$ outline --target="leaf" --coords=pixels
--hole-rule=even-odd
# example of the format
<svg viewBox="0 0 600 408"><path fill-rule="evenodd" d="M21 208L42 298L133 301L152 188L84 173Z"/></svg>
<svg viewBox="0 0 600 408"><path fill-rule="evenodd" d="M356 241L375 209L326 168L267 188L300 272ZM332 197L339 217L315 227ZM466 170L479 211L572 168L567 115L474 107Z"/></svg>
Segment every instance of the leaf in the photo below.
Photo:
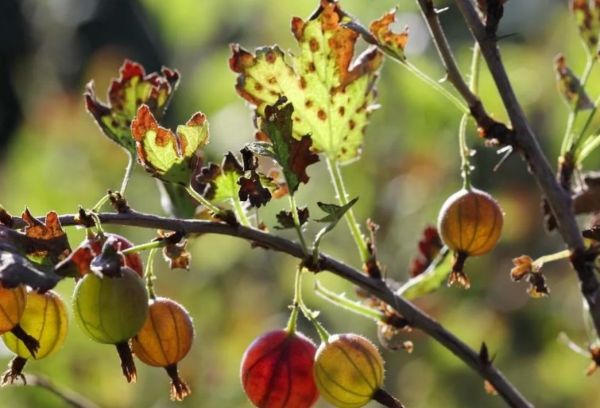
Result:
<svg viewBox="0 0 600 408"><path fill-rule="evenodd" d="M312 164L318 162L319 158L315 153L311 152L312 141L310 137L305 135L299 140L294 139L292 133L292 115L294 110L293 105L289 104L284 105L280 108L277 103L276 105L269 105L265 107L265 117L261 127L263 131L269 138L272 144L269 145L265 143L259 144L255 148L257 153L273 157L282 168L289 192L292 196L298 188L300 183L308 183L309 179L305 169Z"/></svg>
<svg viewBox="0 0 600 408"><path fill-rule="evenodd" d="M138 160L151 175L164 181L187 186L190 182L191 176L199 161L199 150L208 143L208 123L204 115L200 112L196 113L183 125L178 126L175 134L169 130L159 126L149 107L145 105L141 105L134 120L131 124L131 131L136 143Z"/></svg>
<svg viewBox="0 0 600 408"><path fill-rule="evenodd" d="M329 204L318 202L317 203L320 209L328 214L324 217L314 221L325 223L325 222L330 224L332 229L335 226L348 210L358 201L358 196L349 202L345 205L341 206L334 204Z"/></svg>
<svg viewBox="0 0 600 408"><path fill-rule="evenodd" d="M48 212L44 223L32 216L27 208L22 214L22 218L27 225L24 229L27 245L24 249L27 256L37 262L52 265L56 264L67 257L70 254L71 250L67 237L61 226L58 216L55 212Z"/></svg>
<svg viewBox="0 0 600 408"><path fill-rule="evenodd" d="M567 65L565 58L561 53L555 59L555 65L556 79L559 92L567 103L572 109L585 110L594 108L594 104L589 97L581 85L579 80Z"/></svg>
<svg viewBox="0 0 600 408"><path fill-rule="evenodd" d="M571 0L571 10L576 19L581 38L582 38L592 54L596 53L598 46L600 27L600 2L587 0Z"/></svg>
<svg viewBox="0 0 600 408"><path fill-rule="evenodd" d="M282 210L275 215L279 224L279 225L274 227L277 229L284 229L295 228L293 216L291 211ZM309 217L309 211L307 207L298 208L298 213L299 223L301 227L303 225L308 221Z"/></svg>
<svg viewBox="0 0 600 408"><path fill-rule="evenodd" d="M424 272L416 276L411 278L400 287L395 293L409 300L415 299L424 295L435 291L445 284L449 274L452 270L452 264L451 257L447 256L449 252L448 248L444 246L440 251L436 258L432 261Z"/></svg>
<svg viewBox="0 0 600 408"><path fill-rule="evenodd" d="M251 171L249 177L241 176L236 183L239 185L239 199L242 201L249 201L252 206L258 208L262 205L266 205L271 199L271 194L268 188L263 187L261 183L261 179L257 172Z"/></svg>
<svg viewBox="0 0 600 408"><path fill-rule="evenodd" d="M373 46L368 49L352 62L358 34L343 24L352 20L339 7L338 3L322 0L319 9L306 21L296 17L291 20L292 30L301 51L296 56L290 55L288 62L283 51L277 46L257 48L254 55L236 44L232 45L232 55L229 61L230 68L238 74L236 89L239 94L254 106L258 116L265 116L266 105L273 105L281 96L285 96L296 108L292 118L294 125L294 138L299 139L308 133L312 139L312 150L326 154L330 159L341 162L347 162L357 159L360 155L369 114L374 108L375 91L374 87L384 55Z"/></svg>
<svg viewBox="0 0 600 408"><path fill-rule="evenodd" d="M318 254L320 242L325 235L332 230L333 230L339 221L348 210L358 201L358 196L343 206L339 206L334 204L329 204L318 202L317 203L320 209L328 214L316 222L329 223L319 231L315 237L313 245L313 258L316 262L318 258Z"/></svg>
<svg viewBox="0 0 600 408"><path fill-rule="evenodd" d="M271 194L269 190L263 186L260 175L255 171L257 164L250 150L243 149L242 154L244 167L231 152L225 155L221 166L211 163L207 166L202 168L196 180L198 184L198 190L204 197L213 202L219 202L231 200L239 198L242 201L249 201L252 206L259 207L266 204L271 198Z"/></svg>
<svg viewBox="0 0 600 408"><path fill-rule="evenodd" d="M84 95L87 110L93 117L105 135L124 148L135 157L136 151L135 141L131 136L130 124L142 104L146 104L155 117L160 119L164 113L179 81L179 73L166 67L162 68L161 73L156 72L146 75L143 66L133 61L125 60L119 71L120 77L112 80L111 84L108 90L108 104L104 104L98 100L95 93L93 80L88 83Z"/></svg>
<svg viewBox="0 0 600 408"><path fill-rule="evenodd" d="M406 27L401 33L396 33L392 32L389 26L395 22L396 7L389 12L385 14L380 18L371 22L369 26L369 31L377 41L378 45L382 47L397 56L399 59L404 60L405 56L404 50L408 42L408 30Z"/></svg>
<svg viewBox="0 0 600 408"><path fill-rule="evenodd" d="M34 289L42 291L46 291L52 288L60 281L61 277L54 273L52 265L38 265L26 258L26 252L33 249L38 250L47 250L50 248L44 246L44 241L39 241L26 235L11 229L3 225L0 225L0 283L6 287L15 287L21 284L28 285Z"/></svg>

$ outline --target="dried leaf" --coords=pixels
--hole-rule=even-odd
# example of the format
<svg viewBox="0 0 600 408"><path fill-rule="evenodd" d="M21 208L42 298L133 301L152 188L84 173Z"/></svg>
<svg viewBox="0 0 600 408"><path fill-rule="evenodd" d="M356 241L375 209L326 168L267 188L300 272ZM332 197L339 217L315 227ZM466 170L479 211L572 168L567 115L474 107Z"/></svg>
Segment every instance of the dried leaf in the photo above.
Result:
<svg viewBox="0 0 600 408"><path fill-rule="evenodd" d="M380 18L371 22L369 26L369 31L377 40L380 46L388 50L403 60L405 59L404 50L408 42L408 28L406 28L400 33L391 32L390 25L394 23L397 9L395 8L385 14Z"/></svg>
<svg viewBox="0 0 600 408"><path fill-rule="evenodd" d="M585 91L580 82L578 77L573 73L567 65L565 58L561 53L555 59L555 67L556 79L559 92L567 103L572 109L585 110L594 108L594 104Z"/></svg>
<svg viewBox="0 0 600 408"><path fill-rule="evenodd" d="M208 143L208 123L202 113L196 113L183 125L178 126L175 134L169 130L159 126L149 107L145 105L141 105L134 120L131 124L131 131L136 143L138 160L151 175L164 181L182 185L188 185L199 160L200 149Z"/></svg>
<svg viewBox="0 0 600 408"><path fill-rule="evenodd" d="M268 203L271 198L270 190L262 185L260 175L255 171L251 171L248 177L244 176L240 177L237 182L239 186L239 199L242 201L249 201L250 205L257 208Z"/></svg>
<svg viewBox="0 0 600 408"><path fill-rule="evenodd" d="M571 0L570 7L576 19L581 38L582 38L592 54L596 53L598 46L600 27L600 1L596 0Z"/></svg>
<svg viewBox="0 0 600 408"><path fill-rule="evenodd" d="M295 228L292 212L290 211L283 210L276 214L276 217L279 225L274 227L277 229L284 229ZM308 221L309 217L309 211L307 207L298 208L298 213L299 223L301 227L303 225Z"/></svg>
<svg viewBox="0 0 600 408"><path fill-rule="evenodd" d="M104 134L127 150L135 157L136 151L135 141L131 136L130 125L140 106L145 103L156 118L161 118L179 82L179 72L163 67L161 73L156 72L146 75L144 67L135 62L125 60L119 71L120 77L112 81L108 91L108 105L101 102L96 98L93 81L88 83L84 94L87 111L92 115Z"/></svg>
<svg viewBox="0 0 600 408"><path fill-rule="evenodd" d="M364 132L369 114L376 107L373 103L375 98L374 84L384 55L373 46L352 62L358 34L343 24L352 20L339 8L339 3L321 0L320 7L312 17L305 21L297 17L292 19L292 31L301 49L297 56L290 55L288 62L283 51L277 46L258 48L254 55L234 43L229 63L231 69L238 74L236 89L240 95L255 107L257 115L264 117L266 105L273 105L283 95L295 106L293 135L297 140L309 133L312 140L312 149L317 152L323 152L332 160L346 162L357 159L360 155Z"/></svg>
<svg viewBox="0 0 600 408"><path fill-rule="evenodd" d="M418 243L418 255L413 258L410 265L409 274L411 278L420 275L428 268L431 263L438 255L443 246L443 244L436 228L429 226L424 229L421 235L421 237Z"/></svg>
<svg viewBox="0 0 600 408"><path fill-rule="evenodd" d="M64 259L70 254L71 250L67 237L61 226L58 216L55 212L49 212L46 217L45 222L41 222L31 215L27 208L22 214L22 218L27 226L24 228L25 236L29 238L28 243L30 244L25 249L26 255L37 262L54 265Z"/></svg>

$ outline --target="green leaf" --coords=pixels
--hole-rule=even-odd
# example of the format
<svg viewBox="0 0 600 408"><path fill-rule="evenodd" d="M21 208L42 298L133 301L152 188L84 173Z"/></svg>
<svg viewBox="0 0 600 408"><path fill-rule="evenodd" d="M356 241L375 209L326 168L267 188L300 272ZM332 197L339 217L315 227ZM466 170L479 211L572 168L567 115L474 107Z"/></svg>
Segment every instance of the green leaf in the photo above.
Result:
<svg viewBox="0 0 600 408"><path fill-rule="evenodd" d="M234 43L229 67L238 74L236 89L240 95L254 106L258 115L264 117L266 106L274 104L283 95L293 104L295 111L292 118L294 125L293 132L296 140L308 134L312 139L312 149L317 152L323 152L332 160L343 162L355 160L360 156L365 128L371 111L375 109L375 93L374 86L384 55L374 47L368 49L354 61L352 61L358 34L343 24L352 20L339 8L338 3L322 0L321 5L315 14L305 21L297 17L292 20L292 30L300 48L297 56L290 55L288 62L283 51L277 46L258 48L254 55Z"/></svg>
<svg viewBox="0 0 600 408"><path fill-rule="evenodd" d="M324 223L326 222L330 224L332 229L335 226L348 210L358 201L358 197L356 197L343 206L341 206L334 204L329 204L318 202L317 203L320 209L328 214L324 217L315 221Z"/></svg>
<svg viewBox="0 0 600 408"><path fill-rule="evenodd" d="M448 276L452 270L452 257L447 256L449 252L447 247L443 247L438 255L424 272L410 279L397 290L395 293L409 300L414 299L429 293L433 292L443 285L448 281Z"/></svg>
<svg viewBox="0 0 600 408"><path fill-rule="evenodd" d="M260 144L256 143L249 146L250 149L260 154L272 157L277 161L282 168L288 187L290 194L293 195L298 188L300 183L307 183L309 178L306 172L306 168L319 160L317 155L310 150L312 142L310 136L304 136L299 140L294 139L292 135L292 115L294 111L293 105L289 104L284 105L280 108L280 102L284 104L285 100L284 98L274 105L269 105L265 107L265 117L261 125L261 129L271 141L272 145Z"/></svg>
<svg viewBox="0 0 600 408"><path fill-rule="evenodd" d="M161 73L153 73L146 75L144 68L138 63L126 60L120 68L120 77L112 81L108 91L108 104L104 104L98 100L95 93L93 81L88 83L84 95L87 110L93 117L105 135L128 151L134 158L136 154L136 144L131 135L130 125L132 120L136 115L138 108L143 104L148 105L151 111L156 118L160 119L165 111L179 81L179 72L163 67Z"/></svg>
<svg viewBox="0 0 600 408"><path fill-rule="evenodd" d="M199 162L199 150L208 143L208 123L202 113L196 113L183 125L178 126L175 134L169 130L159 126L148 105L142 105L138 110L137 114L131 125L131 131L136 143L138 160L151 175L164 181L187 186L190 182L192 174Z"/></svg>
<svg viewBox="0 0 600 408"><path fill-rule="evenodd" d="M329 223L318 232L315 238L313 246L313 255L315 259L317 259L319 244L323 237L329 232L335 228L340 219L342 219L345 213L358 201L358 197L356 197L343 206L318 202L317 203L320 209L327 213L325 217L315 220L316 222Z"/></svg>

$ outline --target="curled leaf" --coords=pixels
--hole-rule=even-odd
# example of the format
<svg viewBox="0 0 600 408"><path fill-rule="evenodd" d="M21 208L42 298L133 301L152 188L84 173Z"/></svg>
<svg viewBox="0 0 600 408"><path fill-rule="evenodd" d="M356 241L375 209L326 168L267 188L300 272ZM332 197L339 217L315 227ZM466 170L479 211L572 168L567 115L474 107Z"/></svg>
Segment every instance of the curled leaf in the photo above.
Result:
<svg viewBox="0 0 600 408"><path fill-rule="evenodd" d="M554 63L555 65L556 79L559 92L569 106L573 109L581 110L592 109L594 105L582 86L580 80L569 68L563 55L559 54L555 59Z"/></svg>
<svg viewBox="0 0 600 408"><path fill-rule="evenodd" d="M135 141L131 136L130 125L140 105L146 104L155 117L160 118L166 109L173 93L179 83L179 73L166 67L162 68L161 72L146 74L143 66L133 61L125 60L119 71L119 78L113 79L108 90L108 105L98 100L95 93L93 81L88 83L84 95L87 110L93 117L105 135L124 148L135 157L136 151Z"/></svg>
<svg viewBox="0 0 600 408"><path fill-rule="evenodd" d="M380 46L390 51L404 61L405 57L404 50L408 42L408 28L406 28L401 32L395 33L390 29L390 25L394 23L397 9L394 8L380 18L371 22L369 26L369 31L377 40Z"/></svg>
<svg viewBox="0 0 600 408"><path fill-rule="evenodd" d="M170 130L160 127L148 105L141 105L134 120L131 124L131 131L136 143L138 160L151 175L164 181L187 186L190 182L191 176L199 161L200 149L208 143L208 123L202 113L196 113L183 125L178 126L175 134Z"/></svg>
<svg viewBox="0 0 600 408"><path fill-rule="evenodd" d="M278 220L279 225L274 228L278 229L287 229L295 227L292 212L290 211L283 210L276 214L277 222ZM299 223L301 227L303 225L308 221L309 217L309 211L307 207L298 208L298 213Z"/></svg>

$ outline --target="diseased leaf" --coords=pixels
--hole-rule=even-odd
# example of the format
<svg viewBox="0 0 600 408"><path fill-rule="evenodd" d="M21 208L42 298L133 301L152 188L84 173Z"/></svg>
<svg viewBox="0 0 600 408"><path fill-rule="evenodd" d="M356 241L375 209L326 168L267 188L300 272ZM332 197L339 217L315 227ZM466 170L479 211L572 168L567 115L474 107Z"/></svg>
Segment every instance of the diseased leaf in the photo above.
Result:
<svg viewBox="0 0 600 408"><path fill-rule="evenodd" d="M196 113L183 125L178 126L175 134L169 130L159 126L149 107L145 105L141 105L134 120L131 124L131 131L136 143L138 160L151 175L164 181L187 186L190 182L191 176L199 161L199 150L208 143L208 123L202 113Z"/></svg>
<svg viewBox="0 0 600 408"><path fill-rule="evenodd" d="M598 47L600 28L600 1L596 0L571 0L570 7L576 19L580 35L592 54L596 53Z"/></svg>
<svg viewBox="0 0 600 408"><path fill-rule="evenodd" d="M259 175L256 171L251 171L248 177L244 176L240 177L237 182L239 186L239 199L242 201L249 201L252 206L257 208L268 203L271 198L271 194L268 188L265 188L261 183L261 179Z"/></svg>
<svg viewBox="0 0 600 408"><path fill-rule="evenodd" d="M70 254L71 250L67 237L61 226L58 216L55 212L49 212L46 217L44 224L32 216L27 208L22 214L22 218L26 224L25 230L25 236L30 239L24 241L28 244L24 249L27 256L34 261L45 264L54 265L64 259Z"/></svg>
<svg viewBox="0 0 600 408"><path fill-rule="evenodd" d="M240 95L254 106L258 115L264 117L266 105L273 105L283 95L294 105L293 124L293 133L296 140L308 134L312 139L312 150L326 154L330 159L346 163L360 157L364 132L370 112L375 108L374 102L375 96L374 86L384 55L374 47L369 48L353 62L354 48L359 34L343 25L351 20L340 8L336 2L322 0L319 9L306 21L296 17L291 20L292 30L300 48L298 56L289 56L288 62L283 51L277 46L258 48L253 55L236 44L232 45L232 55L229 61L231 69L238 74L236 89Z"/></svg>
<svg viewBox="0 0 600 408"><path fill-rule="evenodd" d="M276 214L276 217L279 225L274 227L277 229L287 229L295 227L294 222L293 216L290 211L283 210ZM303 225L308 221L309 217L309 211L307 207L298 208L298 213L299 223L301 227Z"/></svg>
<svg viewBox="0 0 600 408"><path fill-rule="evenodd" d="M292 115L294 110L293 105L289 104L284 105L280 108L278 103L274 105L267 105L265 108L265 117L261 125L262 130L266 136L270 139L271 143L263 142L258 142L250 145L250 149L260 154L273 157L282 168L289 192L292 196L298 188L301 182L306 184L309 178L306 172L306 168L319 160L318 156L310 150L312 142L310 137L306 135L298 140L293 138L292 131ZM279 101L285 104L285 98Z"/></svg>
<svg viewBox="0 0 600 408"><path fill-rule="evenodd" d="M565 58L561 53L555 59L555 65L556 79L559 92L566 102L572 109L585 110L594 108L594 104L589 97L581 85L580 81L570 69L567 65Z"/></svg>
<svg viewBox="0 0 600 408"><path fill-rule="evenodd" d="M377 41L379 46L389 51L402 60L405 60L405 55L404 50L408 42L409 35L406 27L402 32L394 33L389 26L395 22L396 7L389 12L385 14L380 18L371 22L369 26L369 31Z"/></svg>
<svg viewBox="0 0 600 408"><path fill-rule="evenodd" d="M34 289L42 291L46 291L54 287L61 278L53 272L53 266L48 264L44 265L38 265L26 258L27 251L42 251L51 252L52 246L49 242L42 239L33 238L0 224L0 281L4 287L15 287L21 284L28 285Z"/></svg>
<svg viewBox="0 0 600 408"><path fill-rule="evenodd" d="M269 190L263 186L260 175L256 171L257 164L251 151L243 148L242 153L244 165L242 166L236 157L230 152L225 155L221 166L211 163L207 166L202 168L196 179L199 193L212 202L221 202L239 198L242 201L249 201L252 206L259 207L266 204L271 198L271 194Z"/></svg>
<svg viewBox="0 0 600 408"><path fill-rule="evenodd" d="M127 150L135 157L136 151L135 141L131 136L130 124L142 104L146 104L155 117L160 119L165 111L179 81L179 73L166 67L162 68L161 73L156 72L146 75L144 67L134 61L125 60L119 71L121 76L113 80L108 90L108 104L104 104L98 100L95 93L93 81L88 83L84 94L87 111L92 115L104 134Z"/></svg>

